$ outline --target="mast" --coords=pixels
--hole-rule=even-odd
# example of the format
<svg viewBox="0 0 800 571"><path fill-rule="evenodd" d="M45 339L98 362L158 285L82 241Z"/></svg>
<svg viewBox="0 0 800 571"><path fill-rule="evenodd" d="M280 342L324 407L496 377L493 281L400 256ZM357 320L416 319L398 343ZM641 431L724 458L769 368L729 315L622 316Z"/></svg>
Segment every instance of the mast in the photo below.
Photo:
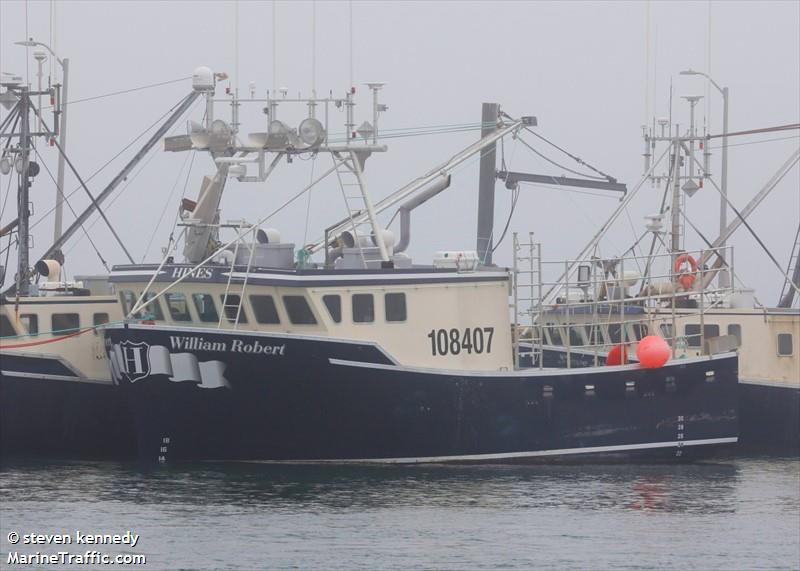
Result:
<svg viewBox="0 0 800 571"><path fill-rule="evenodd" d="M482 151L480 158L479 185L476 250L483 265L492 265L492 253L496 168L496 142L493 142ZM482 120L481 135L482 139L497 131L497 123L500 106L496 103L482 103Z"/></svg>
<svg viewBox="0 0 800 571"><path fill-rule="evenodd" d="M19 92L20 132L20 154L18 158L21 162L21 168L18 173L19 178L18 195L18 266L16 280L16 289L19 295L26 296L30 293L30 276L29 253L30 244L29 231L29 222L30 212L29 208L30 172L30 154L31 140L29 119L30 93L28 87L22 87Z"/></svg>
<svg viewBox="0 0 800 571"><path fill-rule="evenodd" d="M676 125L676 136L673 144L672 167L672 178L673 188L672 203L670 212L671 222L671 249L673 253L679 252L681 248L680 239L680 231L681 227L680 214L680 179L679 174L680 170L680 143L679 134L677 131L678 127Z"/></svg>

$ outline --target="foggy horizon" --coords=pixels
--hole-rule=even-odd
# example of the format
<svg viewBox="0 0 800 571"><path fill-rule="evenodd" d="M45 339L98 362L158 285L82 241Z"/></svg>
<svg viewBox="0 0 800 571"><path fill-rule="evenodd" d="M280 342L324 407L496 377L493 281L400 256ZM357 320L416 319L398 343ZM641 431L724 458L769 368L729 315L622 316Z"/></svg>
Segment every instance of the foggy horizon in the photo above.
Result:
<svg viewBox="0 0 800 571"><path fill-rule="evenodd" d="M496 102L512 116L533 115L539 119L535 131L633 189L643 175L641 126L668 115L685 130L689 117L684 95L703 95L697 107L698 126L715 135L722 132L722 97L704 78L680 75L681 69L699 69L730 90L730 132L800 123L800 4L793 2L625 2L609 3L489 2L454 3L352 2L352 56L350 49L350 5L345 2L233 2L171 3L25 2L13 0L0 3L0 72L17 73L36 87L36 68L31 49L13 44L28 37L51 45L60 58L70 58L68 154L85 180L191 90L191 71L202 64L231 77L217 86L218 97L229 86L247 96L253 80L258 96L284 86L292 93L343 93L351 83L357 87L356 123L372 118L366 81L387 81L380 97L390 108L381 117L381 131L479 123L481 102ZM203 176L215 170L206 153L164 153L158 144L102 207L137 261L159 262L184 188L186 198L195 199ZM579 252L619 203L616 193L524 185L507 236L494 255L496 264L511 266L510 232L535 232L547 260L570 258ZM475 249L478 164L474 159L456 171L451 188L413 213L410 254L416 263L429 263L435 250ZM383 140L390 152L371 156L366 165L367 185L375 201L440 163L479 137L478 130ZM729 199L740 211L798 146L796 131L730 138ZM221 218L255 221L308 184L312 166L299 160L281 167L264 184L228 181ZM748 221L785 270L800 217L800 170L795 166ZM334 179L270 220L296 248L315 239L345 211ZM775 305L784 278L743 226L733 236L736 273L765 305ZM601 254L608 257L622 254L644 229L645 215L657 213L663 189L647 184L615 226ZM51 243L55 187L44 167L32 186L34 244L31 261ZM719 195L708 184L687 202L687 217L712 241L719 232ZM103 267L88 241L78 232L64 249L69 275L102 273ZM570 176L509 138L503 151L509 170ZM86 227L109 265L127 263L123 254L96 213ZM13 176L0 178L0 228L16 217ZM141 139L87 184L96 196L141 145ZM496 187L495 236L505 227L512 195L499 180ZM524 139L564 167L595 174L529 135ZM263 114L243 114L240 137L265 129ZM170 132L185 133L186 120L201 120L203 104L196 104ZM720 139L712 139L712 174L719 185ZM40 145L45 165L55 175L56 150ZM686 249L701 249L704 240L686 227ZM72 209L82 212L88 201L81 190L69 198ZM6 288L16 271L13 252L7 263ZM98 96L158 83L163 85L108 97ZM77 180L68 171L65 193L77 188ZM58 66L48 58L43 72L58 75ZM75 218L65 206L64 228ZM380 216L387 223L394 210Z"/></svg>

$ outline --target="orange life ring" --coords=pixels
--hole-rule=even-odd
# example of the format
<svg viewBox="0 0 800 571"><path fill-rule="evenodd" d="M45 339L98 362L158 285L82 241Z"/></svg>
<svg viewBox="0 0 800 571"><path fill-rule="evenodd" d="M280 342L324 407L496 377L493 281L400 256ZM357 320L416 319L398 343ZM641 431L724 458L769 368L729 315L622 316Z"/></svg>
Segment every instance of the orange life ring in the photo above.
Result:
<svg viewBox="0 0 800 571"><path fill-rule="evenodd" d="M690 254L682 254L676 258L674 265L674 272L678 275L677 280L684 290L689 290L693 284L696 278L697 268L697 262ZM690 271L684 270L684 263L688 263L690 267Z"/></svg>

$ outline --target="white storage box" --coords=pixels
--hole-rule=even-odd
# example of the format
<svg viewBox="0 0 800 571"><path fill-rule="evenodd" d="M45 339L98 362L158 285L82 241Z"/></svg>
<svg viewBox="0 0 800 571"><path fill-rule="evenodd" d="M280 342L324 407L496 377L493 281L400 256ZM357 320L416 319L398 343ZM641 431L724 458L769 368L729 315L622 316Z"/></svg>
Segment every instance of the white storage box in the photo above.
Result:
<svg viewBox="0 0 800 571"><path fill-rule="evenodd" d="M468 251L462 250L460 251L436 251L433 261L433 266L437 268L446 268L455 269L463 271L468 270L474 270L478 267L479 261L478 255L476 251Z"/></svg>

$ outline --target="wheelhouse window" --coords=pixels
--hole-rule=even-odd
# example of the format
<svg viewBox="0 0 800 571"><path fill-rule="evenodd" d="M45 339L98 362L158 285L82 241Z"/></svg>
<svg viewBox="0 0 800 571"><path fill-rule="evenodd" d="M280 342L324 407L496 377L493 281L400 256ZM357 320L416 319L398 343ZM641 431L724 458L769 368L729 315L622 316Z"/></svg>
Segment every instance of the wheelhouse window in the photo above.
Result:
<svg viewBox="0 0 800 571"><path fill-rule="evenodd" d="M272 296L270 295L250 295L250 302L257 322L261 324L280 324L280 320L276 305Z"/></svg>
<svg viewBox="0 0 800 571"><path fill-rule="evenodd" d="M124 315L127 315L133 307L135 303L136 299L133 292L129 290L122 290L119 295Z"/></svg>
<svg viewBox="0 0 800 571"><path fill-rule="evenodd" d="M687 338L688 347L701 347L701 329L699 324L687 324L684 329L684 333ZM715 324L704 325L702 330L704 338L719 337L719 326Z"/></svg>
<svg viewBox="0 0 800 571"><path fill-rule="evenodd" d="M316 319L313 314L304 296L296 295L284 295L283 302L291 323L297 325L313 325L317 323Z"/></svg>
<svg viewBox="0 0 800 571"><path fill-rule="evenodd" d="M340 323L342 318L341 309L341 299L340 295L329 294L323 296L323 301L330 315L332 320L336 323Z"/></svg>
<svg viewBox="0 0 800 571"><path fill-rule="evenodd" d="M405 293L386 293L384 298L385 308L385 317L387 322L401 322L406 321L407 317L406 301L406 297Z"/></svg>
<svg viewBox="0 0 800 571"><path fill-rule="evenodd" d="M201 322L211 322L215 323L219 321L219 316L212 295L205 293L192 293L192 298L198 317Z"/></svg>
<svg viewBox="0 0 800 571"><path fill-rule="evenodd" d="M791 333L779 333L777 336L777 351L779 356L791 356L793 353L793 337Z"/></svg>
<svg viewBox="0 0 800 571"><path fill-rule="evenodd" d="M179 322L189 322L192 320L185 294L181 293L165 293L166 303L172 320Z"/></svg>
<svg viewBox="0 0 800 571"><path fill-rule="evenodd" d="M12 337L18 335L13 325L7 316L3 315L0 315L0 337Z"/></svg>
<svg viewBox="0 0 800 571"><path fill-rule="evenodd" d="M140 312L140 316L143 318L147 317L154 320L163 321L164 319L164 315L159 298L154 300L153 299L157 294L154 292L144 293L143 302L144 303L150 302Z"/></svg>
<svg viewBox="0 0 800 571"><path fill-rule="evenodd" d="M616 344L621 343L622 337L621 333L622 329L619 323L611 323L608 327L609 338L612 344Z"/></svg>
<svg viewBox="0 0 800 571"><path fill-rule="evenodd" d="M633 325L633 328L636 340L640 340L647 336L649 331L647 324L637 324L639 323Z"/></svg>
<svg viewBox="0 0 800 571"><path fill-rule="evenodd" d="M593 346L598 345L603 345L604 343L602 332L602 328L598 325L592 325L589 329L589 344Z"/></svg>
<svg viewBox="0 0 800 571"><path fill-rule="evenodd" d="M152 301L135 315L135 317L157 320L164 320L164 314L159 299ZM128 315L138 300L139 295L130 290L122 290L119 295L124 315ZM157 295L154 291L144 294L143 303L147 302Z"/></svg>
<svg viewBox="0 0 800 571"><path fill-rule="evenodd" d="M375 316L373 294L352 294L352 317L354 322L359 323L367 323L374 322Z"/></svg>
<svg viewBox="0 0 800 571"><path fill-rule="evenodd" d="M103 312L99 313L93 313L93 324L95 328L102 325L109 323L109 317L108 313ZM95 335L99 335L98 329L95 329L94 332Z"/></svg>
<svg viewBox="0 0 800 571"><path fill-rule="evenodd" d="M38 315L34 314L20 314L20 321L29 335L33 336L38 335L39 330L38 319Z"/></svg>
<svg viewBox="0 0 800 571"><path fill-rule="evenodd" d="M553 323L548 323L546 326L546 331L547 331L552 345L559 346L563 345L563 342L560 330L560 327Z"/></svg>
<svg viewBox="0 0 800 571"><path fill-rule="evenodd" d="M671 341L673 337L673 331L672 324L661 324L660 327L661 333L665 340Z"/></svg>
<svg viewBox="0 0 800 571"><path fill-rule="evenodd" d="M729 324L727 327L727 334L735 337L737 341L737 346L741 346L742 342L742 333L740 324Z"/></svg>
<svg viewBox="0 0 800 571"><path fill-rule="evenodd" d="M60 333L64 334L76 331L80 328L80 323L79 314L75 313L57 313L52 315L51 320L51 329L54 334Z"/></svg>
<svg viewBox="0 0 800 571"><path fill-rule="evenodd" d="M223 307L223 312L227 320L232 323L237 321L237 312L238 314L238 323L247 323L248 321L246 313L239 294L230 294L222 294L220 297Z"/></svg>
<svg viewBox="0 0 800 571"><path fill-rule="evenodd" d="M571 346L579 347L584 345L583 337L581 332L585 328L578 326L572 326L568 328L569 338Z"/></svg>

